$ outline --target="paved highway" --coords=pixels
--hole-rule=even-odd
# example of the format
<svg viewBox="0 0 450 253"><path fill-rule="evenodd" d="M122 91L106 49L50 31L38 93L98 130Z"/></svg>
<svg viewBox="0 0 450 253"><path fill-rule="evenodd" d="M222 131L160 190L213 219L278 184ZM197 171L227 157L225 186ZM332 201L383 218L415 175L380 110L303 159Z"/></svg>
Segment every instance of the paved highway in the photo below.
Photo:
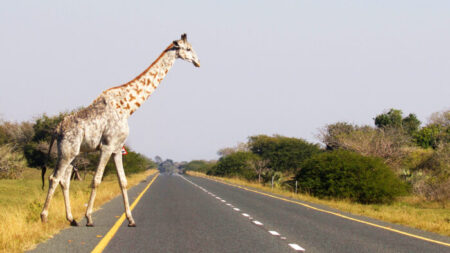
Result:
<svg viewBox="0 0 450 253"><path fill-rule="evenodd" d="M134 209L133 214L137 224L137 228L127 228L127 221L120 225L111 240L105 240L105 236L123 212L122 204L119 197L112 201L95 213L94 220L96 227L92 228L79 227L66 229L52 239L38 246L34 252L89 252L95 248L100 249L99 245L105 247L103 252L302 252L450 252L450 239L447 237L342 213L328 208L308 203L309 207L297 203L303 203L256 192L198 177L161 174L150 186ZM137 197L149 183L148 181L130 190L130 195L132 199ZM416 236L438 241L432 242L413 237ZM345 215L344 219L336 215Z"/></svg>

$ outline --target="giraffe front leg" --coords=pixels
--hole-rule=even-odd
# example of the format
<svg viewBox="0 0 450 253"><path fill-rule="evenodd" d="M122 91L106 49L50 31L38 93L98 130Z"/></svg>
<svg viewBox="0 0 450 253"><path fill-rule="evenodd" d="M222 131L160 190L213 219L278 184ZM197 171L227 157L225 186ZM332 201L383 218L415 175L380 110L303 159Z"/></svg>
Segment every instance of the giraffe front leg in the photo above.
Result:
<svg viewBox="0 0 450 253"><path fill-rule="evenodd" d="M71 211L69 192L71 177L73 166L69 165L66 170L64 177L64 179L60 181L60 183L63 193L65 203L66 213L66 219L70 222L71 226L77 226L79 225L73 217Z"/></svg>
<svg viewBox="0 0 450 253"><path fill-rule="evenodd" d="M93 226L92 213L96 194L96 190L99 185L101 182L104 170L107 163L111 155L111 152L107 152L102 150L100 156L100 160L94 177L92 183L92 190L86 212L86 216L87 222L86 226L91 227Z"/></svg>
<svg viewBox="0 0 450 253"><path fill-rule="evenodd" d="M129 206L129 201L127 191L127 180L124 171L122 160L122 155L121 151L114 153L114 159L116 167L118 179L119 179L119 184L121 188L124 204L126 216L129 222L128 226L131 227L136 227L135 221L134 220L132 216L131 210Z"/></svg>

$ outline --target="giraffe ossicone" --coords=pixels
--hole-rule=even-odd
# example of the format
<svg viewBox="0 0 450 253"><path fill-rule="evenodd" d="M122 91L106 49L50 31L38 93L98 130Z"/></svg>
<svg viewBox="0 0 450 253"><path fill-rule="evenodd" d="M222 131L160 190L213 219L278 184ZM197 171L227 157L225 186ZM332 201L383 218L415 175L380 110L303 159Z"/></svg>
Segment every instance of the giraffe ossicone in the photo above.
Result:
<svg viewBox="0 0 450 253"><path fill-rule="evenodd" d="M113 155L124 203L126 216L130 227L135 226L129 205L127 190L127 182L122 162L122 148L129 133L128 120L129 116L135 112L155 90L178 58L188 61L199 67L200 63L196 54L191 45L187 40L187 35L183 34L180 39L172 42L162 53L145 71L128 83L115 87L106 90L87 107L63 119L54 131L49 150L49 153L55 140L57 144L58 156L55 169L49 179L49 187L48 192L41 215L42 222L47 222L49 205L56 188L60 183L63 193L66 211L66 217L72 226L78 226L72 215L69 196L70 178L74 167L70 164L80 152L89 152L100 150L100 159L92 183L92 190L86 212L87 226L93 226L92 214L97 188L101 181L105 167L111 155ZM45 166L41 172L44 185Z"/></svg>

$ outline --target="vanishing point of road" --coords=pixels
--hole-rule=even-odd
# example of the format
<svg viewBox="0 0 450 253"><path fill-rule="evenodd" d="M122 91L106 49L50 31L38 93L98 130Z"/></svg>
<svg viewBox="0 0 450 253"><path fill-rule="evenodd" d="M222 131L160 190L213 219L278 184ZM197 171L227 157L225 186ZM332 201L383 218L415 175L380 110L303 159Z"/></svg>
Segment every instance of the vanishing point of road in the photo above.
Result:
<svg viewBox="0 0 450 253"><path fill-rule="evenodd" d="M122 224L123 207L120 196L105 205L94 214L95 227L89 228L83 226L66 229L44 243L40 244L31 252L197 252L356 252L450 252L450 238L410 228L344 213L324 206L298 201L268 193L202 178L175 174L160 174L151 177L129 191L130 197L136 204L133 210L133 216L137 224L136 228L128 228L126 219Z"/></svg>

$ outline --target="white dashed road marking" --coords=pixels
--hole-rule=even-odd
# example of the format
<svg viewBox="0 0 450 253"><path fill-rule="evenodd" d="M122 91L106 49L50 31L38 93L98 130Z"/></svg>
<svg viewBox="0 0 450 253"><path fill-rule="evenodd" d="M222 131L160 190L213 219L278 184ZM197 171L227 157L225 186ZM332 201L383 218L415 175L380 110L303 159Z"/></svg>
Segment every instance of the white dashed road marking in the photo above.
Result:
<svg viewBox="0 0 450 253"><path fill-rule="evenodd" d="M219 200L228 206L232 207L234 211L240 212L241 210L238 208L229 203L226 203L226 201L212 193L208 191L204 188L196 184L182 176L181 175L182 178L200 189ZM264 226L262 222L253 219L250 215L246 213L242 213L242 217L243 216L251 220L253 224L262 227ZM293 243L289 243L288 245L293 249L296 251L304 251L306 250L297 244ZM281 236L277 231L270 230L269 233L274 236L280 236L281 241L282 240L286 240L286 237Z"/></svg>
<svg viewBox="0 0 450 253"><path fill-rule="evenodd" d="M304 249L298 245L296 244L291 243L291 244L288 245L294 249L294 250L299 251L305 251L305 249Z"/></svg>
<svg viewBox="0 0 450 253"><path fill-rule="evenodd" d="M259 226L262 226L264 224L256 220L251 222L253 222L253 223Z"/></svg>
<svg viewBox="0 0 450 253"><path fill-rule="evenodd" d="M274 231L269 231L269 233L275 236L280 236L280 234L278 232Z"/></svg>

